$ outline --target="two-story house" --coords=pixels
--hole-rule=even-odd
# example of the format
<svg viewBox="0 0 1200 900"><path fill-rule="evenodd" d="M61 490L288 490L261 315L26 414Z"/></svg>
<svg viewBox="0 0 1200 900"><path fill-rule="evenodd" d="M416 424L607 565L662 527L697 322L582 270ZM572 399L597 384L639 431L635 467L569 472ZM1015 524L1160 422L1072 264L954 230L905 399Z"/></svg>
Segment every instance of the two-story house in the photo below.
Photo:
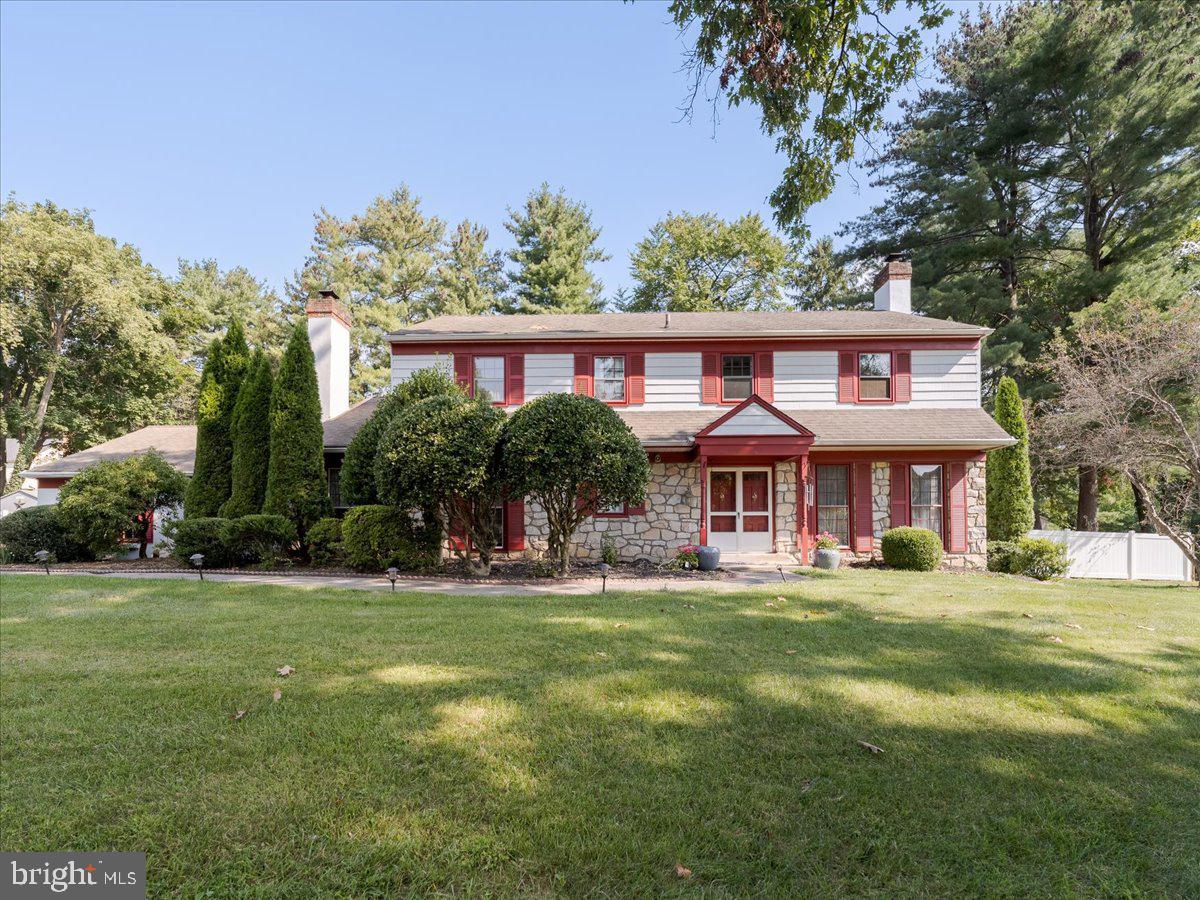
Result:
<svg viewBox="0 0 1200 900"><path fill-rule="evenodd" d="M660 313L516 316L439 317L388 335L393 385L426 367L440 367L471 392L484 391L508 411L549 392L579 392L611 404L645 447L653 473L644 507L607 509L585 524L576 538L580 554L596 558L607 534L623 558L663 559L684 543L708 543L730 554L808 554L818 533L835 534L849 553L870 554L887 528L909 524L931 529L941 535L949 562L982 567L986 561L985 452L1014 442L981 407L980 346L989 329L912 314L909 263L892 258L876 278L874 311ZM331 489L337 502L337 474L344 448L375 407L372 399L347 410L348 317L333 295L327 293L308 307L326 416L325 442ZM515 499L495 512L504 519L504 551L533 553L545 548L544 518L534 504Z"/></svg>

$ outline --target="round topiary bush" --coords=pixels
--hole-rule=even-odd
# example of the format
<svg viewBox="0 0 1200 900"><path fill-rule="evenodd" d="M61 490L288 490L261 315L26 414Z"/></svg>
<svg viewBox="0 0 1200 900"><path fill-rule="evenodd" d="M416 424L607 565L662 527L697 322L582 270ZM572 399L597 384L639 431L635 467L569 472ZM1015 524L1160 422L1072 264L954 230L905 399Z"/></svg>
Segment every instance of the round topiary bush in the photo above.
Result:
<svg viewBox="0 0 1200 900"><path fill-rule="evenodd" d="M1065 545L1043 538L1032 538L1024 537L1017 542L1017 548L1013 558L1011 572L1015 574L1021 574L1042 581L1065 575L1069 569L1070 562Z"/></svg>
<svg viewBox="0 0 1200 900"><path fill-rule="evenodd" d="M912 571L931 571L940 564L942 557L942 545L940 537L930 530L913 527L903 526L888 530L884 533L881 544L882 555L885 563L891 568Z"/></svg>
<svg viewBox="0 0 1200 900"><path fill-rule="evenodd" d="M291 521L279 515L265 514L256 514L226 520L220 529L221 541L229 558L238 563L261 564L268 567L288 564L288 552L296 540L296 527Z"/></svg>
<svg viewBox="0 0 1200 900"><path fill-rule="evenodd" d="M203 554L205 568L217 568L229 565L233 562L222 538L222 529L230 520L218 517L196 517L173 521L163 529L173 542L172 555L187 565L191 556L197 553Z"/></svg>
<svg viewBox="0 0 1200 900"><path fill-rule="evenodd" d="M426 570L435 568L440 564L441 529L435 522L417 523L409 513L394 507L379 505L357 506L347 511L342 524L342 545L346 563L357 570L379 572L393 565L402 570Z"/></svg>

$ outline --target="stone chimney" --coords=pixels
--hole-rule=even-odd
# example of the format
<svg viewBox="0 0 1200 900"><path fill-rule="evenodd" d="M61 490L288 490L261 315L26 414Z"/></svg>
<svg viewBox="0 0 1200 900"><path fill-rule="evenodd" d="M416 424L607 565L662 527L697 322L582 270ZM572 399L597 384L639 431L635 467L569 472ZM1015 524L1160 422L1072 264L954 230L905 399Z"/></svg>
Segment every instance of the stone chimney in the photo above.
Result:
<svg viewBox="0 0 1200 900"><path fill-rule="evenodd" d="M308 302L306 308L308 335L314 355L323 421L338 416L349 408L350 337L351 317L333 290L319 291L319 297Z"/></svg>
<svg viewBox="0 0 1200 900"><path fill-rule="evenodd" d="M911 313L911 283L912 265L899 252L887 255L884 267L876 274L874 282L874 309L878 311L887 311Z"/></svg>

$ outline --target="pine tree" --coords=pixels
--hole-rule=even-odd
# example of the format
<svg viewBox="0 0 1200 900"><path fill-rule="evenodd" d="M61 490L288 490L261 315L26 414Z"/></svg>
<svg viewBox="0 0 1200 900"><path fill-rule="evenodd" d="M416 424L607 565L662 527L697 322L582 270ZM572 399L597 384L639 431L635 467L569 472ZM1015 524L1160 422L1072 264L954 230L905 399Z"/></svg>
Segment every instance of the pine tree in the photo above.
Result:
<svg viewBox="0 0 1200 900"><path fill-rule="evenodd" d="M995 400L994 417L999 425L1019 442L1013 446L988 452L986 468L987 502L987 524L989 540L1015 540L1025 535L1033 526L1034 516L1028 432L1017 384L1012 378L1006 376L1000 379Z"/></svg>
<svg viewBox="0 0 1200 900"><path fill-rule="evenodd" d="M505 288L502 254L499 250L490 252L486 249L488 229L463 220L449 239L446 257L438 267L436 274L436 283L428 311L429 316L444 315L479 315L495 312Z"/></svg>
<svg viewBox="0 0 1200 900"><path fill-rule="evenodd" d="M232 447L232 420L238 392L249 362L249 353L242 324L236 318L230 325L224 338L212 341L202 375L197 410L197 436L194 469L185 499L185 515L189 517L216 516L231 493Z"/></svg>
<svg viewBox="0 0 1200 900"><path fill-rule="evenodd" d="M503 311L513 313L586 313L599 311L602 305L600 281L587 268L588 264L610 258L596 245L601 231L593 226L588 208L567 198L562 190L554 192L545 183L531 193L521 210L509 210L510 219L506 226L516 241L516 248L508 253L517 268L510 276L512 292Z"/></svg>
<svg viewBox="0 0 1200 900"><path fill-rule="evenodd" d="M324 468L323 433L315 361L304 322L297 325L288 344L272 389L270 409L270 455L263 513L283 515L294 523L302 541L312 522L332 512Z"/></svg>
<svg viewBox="0 0 1200 900"><path fill-rule="evenodd" d="M254 355L248 372L239 391L232 418L232 461L231 496L221 507L220 516L234 518L261 512L266 489L270 451L269 413L273 380L270 363L263 351L258 349Z"/></svg>

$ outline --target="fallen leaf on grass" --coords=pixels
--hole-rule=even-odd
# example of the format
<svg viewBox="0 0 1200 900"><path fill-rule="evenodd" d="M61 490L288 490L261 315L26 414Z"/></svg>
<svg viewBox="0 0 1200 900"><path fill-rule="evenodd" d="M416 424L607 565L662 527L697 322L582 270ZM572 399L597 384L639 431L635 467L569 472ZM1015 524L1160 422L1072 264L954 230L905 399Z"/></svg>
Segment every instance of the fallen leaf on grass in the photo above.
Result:
<svg viewBox="0 0 1200 900"><path fill-rule="evenodd" d="M1060 644L1064 642L1062 638L1056 635L1052 635L1047 638L1051 642Z"/></svg>
<svg viewBox="0 0 1200 900"><path fill-rule="evenodd" d="M1144 672L1149 673L1153 673L1154 669L1148 666L1144 666L1140 668Z"/></svg>
<svg viewBox="0 0 1200 900"><path fill-rule="evenodd" d="M289 665L285 665L277 669L277 674L280 676L285 677L289 676L295 672L295 669Z"/></svg>
<svg viewBox="0 0 1200 900"><path fill-rule="evenodd" d="M1078 630L1082 630L1082 626L1078 624L1072 623L1065 623L1066 628Z"/></svg>
<svg viewBox="0 0 1200 900"><path fill-rule="evenodd" d="M884 753L882 748L869 742L862 740L856 740L856 744L868 750L873 754L880 754Z"/></svg>
<svg viewBox="0 0 1200 900"><path fill-rule="evenodd" d="M239 721L247 715L247 710L238 710L228 718L233 722Z"/></svg>
<svg viewBox="0 0 1200 900"><path fill-rule="evenodd" d="M614 628L620 628L625 627L625 623L614 623Z"/></svg>
<svg viewBox="0 0 1200 900"><path fill-rule="evenodd" d="M1032 614L1025 612L1020 615L1024 618L1033 619L1034 617Z"/></svg>
<svg viewBox="0 0 1200 900"><path fill-rule="evenodd" d="M876 616L872 616L871 619L873 621L881 621L882 617L877 615Z"/></svg>
<svg viewBox="0 0 1200 900"><path fill-rule="evenodd" d="M684 605L686 609L696 609L696 606L692 604L686 604Z"/></svg>
<svg viewBox="0 0 1200 900"><path fill-rule="evenodd" d="M1139 629L1148 631L1152 632L1156 631L1155 627L1140 625L1134 626Z"/></svg>
<svg viewBox="0 0 1200 900"><path fill-rule="evenodd" d="M776 602L787 602L787 598L781 595L779 595L774 598Z"/></svg>
<svg viewBox="0 0 1200 900"><path fill-rule="evenodd" d="M273 694L272 698L274 702L280 701L282 697L282 690L276 689Z"/></svg>
<svg viewBox="0 0 1200 900"><path fill-rule="evenodd" d="M608 654L606 652L602 651L597 651L596 654L599 657L603 658L607 658Z"/></svg>
<svg viewBox="0 0 1200 900"><path fill-rule="evenodd" d="M765 607L775 607L775 603L771 601L768 601L764 603Z"/></svg>
<svg viewBox="0 0 1200 900"><path fill-rule="evenodd" d="M801 792L806 793L810 791L812 787L813 783L815 779L803 779L800 784Z"/></svg>
<svg viewBox="0 0 1200 900"><path fill-rule="evenodd" d="M677 863L675 866L675 872L676 876L682 879L690 879L692 876L692 871L681 864Z"/></svg>
<svg viewBox="0 0 1200 900"><path fill-rule="evenodd" d="M784 651L788 655L795 655L798 651L799 650L793 649L788 649Z"/></svg>

